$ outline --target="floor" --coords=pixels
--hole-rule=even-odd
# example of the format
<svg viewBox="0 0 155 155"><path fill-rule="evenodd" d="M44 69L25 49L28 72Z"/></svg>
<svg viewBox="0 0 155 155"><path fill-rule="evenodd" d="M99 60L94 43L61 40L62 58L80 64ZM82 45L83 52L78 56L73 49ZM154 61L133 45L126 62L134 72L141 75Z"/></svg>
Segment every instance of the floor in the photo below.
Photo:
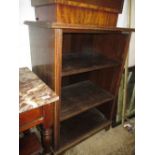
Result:
<svg viewBox="0 0 155 155"><path fill-rule="evenodd" d="M106 132L104 131L105 130L101 131L90 138L77 145L64 153L63 155L134 155L134 141L135 143L134 133L132 132L127 131L127 129L123 128L120 124L120 126L113 128Z"/></svg>
<svg viewBox="0 0 155 155"><path fill-rule="evenodd" d="M134 155L135 153L135 135L133 130L131 131L129 131L126 129L121 125L119 125L118 127L112 128L106 132L103 130L92 136L86 140L75 146L60 155ZM127 122L133 125L131 126L134 126L134 119L132 119ZM38 138L40 138L40 134L36 131L35 127L32 131L35 132L38 136Z"/></svg>

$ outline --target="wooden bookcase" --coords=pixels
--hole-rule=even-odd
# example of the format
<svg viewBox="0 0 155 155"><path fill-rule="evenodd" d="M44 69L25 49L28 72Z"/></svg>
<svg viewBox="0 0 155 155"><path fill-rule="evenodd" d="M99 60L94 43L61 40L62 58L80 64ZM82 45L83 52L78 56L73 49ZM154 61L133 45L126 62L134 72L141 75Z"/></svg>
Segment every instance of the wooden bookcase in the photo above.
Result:
<svg viewBox="0 0 155 155"><path fill-rule="evenodd" d="M112 117L115 106L115 99L117 95L121 76L128 50L129 42L131 34L134 29L122 28L115 28L118 15L121 11L123 1L117 0L120 4L115 6L114 2L109 3L107 0L103 1L103 6L101 7L97 1L92 1L93 3L87 1L83 2L75 2L80 4L85 3L87 8L81 8L85 5L73 6L75 3L66 3L70 0L64 1L47 1L44 3L36 0L32 0L32 5L36 7L36 17L38 21L34 22L27 21L25 23L29 25L30 42L33 71L46 83L60 96L60 100L55 107L55 113L53 133L54 133L53 146L54 152L59 153L73 146L102 129L108 130L110 128L112 121ZM101 14L93 25L93 18L89 18L89 22L85 23L87 17L79 18L76 14L66 14L61 19L59 7L63 8L66 12L73 9L78 12L78 9L82 11L80 15L86 11L93 14L96 13L96 9ZM102 20L102 17L106 17L108 13L116 19L109 18L108 22ZM69 1L74 2L74 0Z"/></svg>

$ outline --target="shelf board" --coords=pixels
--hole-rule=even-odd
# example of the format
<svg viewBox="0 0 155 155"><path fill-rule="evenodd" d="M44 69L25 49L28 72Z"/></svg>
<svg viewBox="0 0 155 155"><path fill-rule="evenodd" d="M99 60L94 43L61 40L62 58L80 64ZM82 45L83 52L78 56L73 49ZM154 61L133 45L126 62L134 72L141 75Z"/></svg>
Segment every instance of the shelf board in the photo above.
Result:
<svg viewBox="0 0 155 155"><path fill-rule="evenodd" d="M58 153L62 152L66 150L89 137L94 134L103 129L107 127L111 124L111 122L105 118L105 117L101 112L96 109L92 109L88 111L72 118L65 121L61 123L60 138L60 146L58 150Z"/></svg>
<svg viewBox="0 0 155 155"><path fill-rule="evenodd" d="M75 52L77 53L73 53L65 54L63 55L62 68L62 76L67 76L82 73L97 70L110 67L118 66L120 64L115 61L113 61L103 57L102 55L94 52L93 53L87 52Z"/></svg>
<svg viewBox="0 0 155 155"><path fill-rule="evenodd" d="M108 92L102 89L91 82L89 81L83 81L81 82L67 86L63 88L62 89L61 108L61 121L65 120L78 114L85 111L97 106L106 102L113 100L114 96L112 95Z"/></svg>

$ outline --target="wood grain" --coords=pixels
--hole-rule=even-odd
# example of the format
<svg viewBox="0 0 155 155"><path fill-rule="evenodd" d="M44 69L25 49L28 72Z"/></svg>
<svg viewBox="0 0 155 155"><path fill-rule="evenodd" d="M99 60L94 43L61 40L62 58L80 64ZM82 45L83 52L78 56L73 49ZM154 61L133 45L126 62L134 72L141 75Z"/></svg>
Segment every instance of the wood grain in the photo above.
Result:
<svg viewBox="0 0 155 155"><path fill-rule="evenodd" d="M123 6L124 0L117 0L113 1L105 0L77 0L79 1L75 0L31 0L32 7L33 6L37 6L37 7L39 6L46 5L59 4L73 6L77 6L83 8L87 8L92 9L106 11L104 10L114 12L121 13Z"/></svg>
<svg viewBox="0 0 155 155"><path fill-rule="evenodd" d="M99 10L95 10L86 9L75 7L66 6L62 5L57 5L57 18L56 22L58 23L71 24L88 25L105 26L113 26L117 24L117 18L119 16L115 13L104 12ZM49 18L45 20L48 20L49 22L50 18ZM40 20L42 20L41 18Z"/></svg>
<svg viewBox="0 0 155 155"><path fill-rule="evenodd" d="M94 84L89 81L85 81L70 85L63 88L62 89L62 100L61 117L61 121L62 121L69 118L74 116L80 113L90 109L99 105L107 102L113 100L113 96L111 94L104 90L99 87L95 86Z"/></svg>
<svg viewBox="0 0 155 155"><path fill-rule="evenodd" d="M118 14L104 11L80 8L79 7L75 7L60 5L54 5L56 4L48 6L43 6L35 8L35 16L37 21L48 21L57 23L70 24L91 25L102 26L116 26L117 22Z"/></svg>
<svg viewBox="0 0 155 155"><path fill-rule="evenodd" d="M55 90L56 93L60 96L60 100L55 104L54 115L54 149L57 149L59 147L60 131L60 117L61 101L61 81L62 59L62 42L63 38L62 29L55 29L54 32L54 39L53 37L54 43L53 49L54 51L54 66L53 71L54 69L54 74L53 76L54 80L53 82L55 86L54 90Z"/></svg>
<svg viewBox="0 0 155 155"><path fill-rule="evenodd" d="M30 44L31 52L32 68L35 73L51 88L55 91L58 96L60 96L61 88L61 56L62 50L61 52L62 38L62 30L60 29L46 29L39 27L35 28L37 27L30 26L29 28L30 34ZM57 101L54 105L54 136L58 134L59 132L59 116L60 110L59 105L60 107L60 101ZM58 135L57 138L54 138L55 141L58 141ZM59 142L54 142L54 143L58 143Z"/></svg>
<svg viewBox="0 0 155 155"><path fill-rule="evenodd" d="M32 21L25 21L24 23L28 25L38 27L52 29L63 29L63 32L68 33L66 32L75 33L99 33L112 32L114 33L119 32L126 33L133 32L136 30L133 28L127 28L111 26L104 26L88 25L72 24L55 23L50 22L46 21L47 22L43 21L36 21L38 22Z"/></svg>
<svg viewBox="0 0 155 155"><path fill-rule="evenodd" d="M24 112L19 115L19 125L21 126L28 123L41 118L43 115L43 113L42 108L37 109L39 108L31 110L30 111ZM32 117L29 117L30 116Z"/></svg>
<svg viewBox="0 0 155 155"><path fill-rule="evenodd" d="M124 0L117 0L113 1L103 0L90 0L92 1L86 0L77 0L79 1L71 0L32 0L32 6L35 6L35 15L37 20L40 21L49 21L58 23L69 24L91 25L102 26L116 26L118 17L118 13L122 13L123 4Z"/></svg>

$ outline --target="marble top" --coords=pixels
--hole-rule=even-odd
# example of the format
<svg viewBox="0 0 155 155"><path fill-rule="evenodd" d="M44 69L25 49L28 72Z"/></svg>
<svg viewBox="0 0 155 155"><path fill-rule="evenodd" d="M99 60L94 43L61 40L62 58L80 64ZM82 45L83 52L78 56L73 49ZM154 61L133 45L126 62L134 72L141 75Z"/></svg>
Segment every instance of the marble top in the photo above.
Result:
<svg viewBox="0 0 155 155"><path fill-rule="evenodd" d="M19 71L19 113L25 112L44 105L52 103L58 100L59 98L55 93L55 92L50 89L42 80L31 71L27 68L26 67L24 68L20 68Z"/></svg>

